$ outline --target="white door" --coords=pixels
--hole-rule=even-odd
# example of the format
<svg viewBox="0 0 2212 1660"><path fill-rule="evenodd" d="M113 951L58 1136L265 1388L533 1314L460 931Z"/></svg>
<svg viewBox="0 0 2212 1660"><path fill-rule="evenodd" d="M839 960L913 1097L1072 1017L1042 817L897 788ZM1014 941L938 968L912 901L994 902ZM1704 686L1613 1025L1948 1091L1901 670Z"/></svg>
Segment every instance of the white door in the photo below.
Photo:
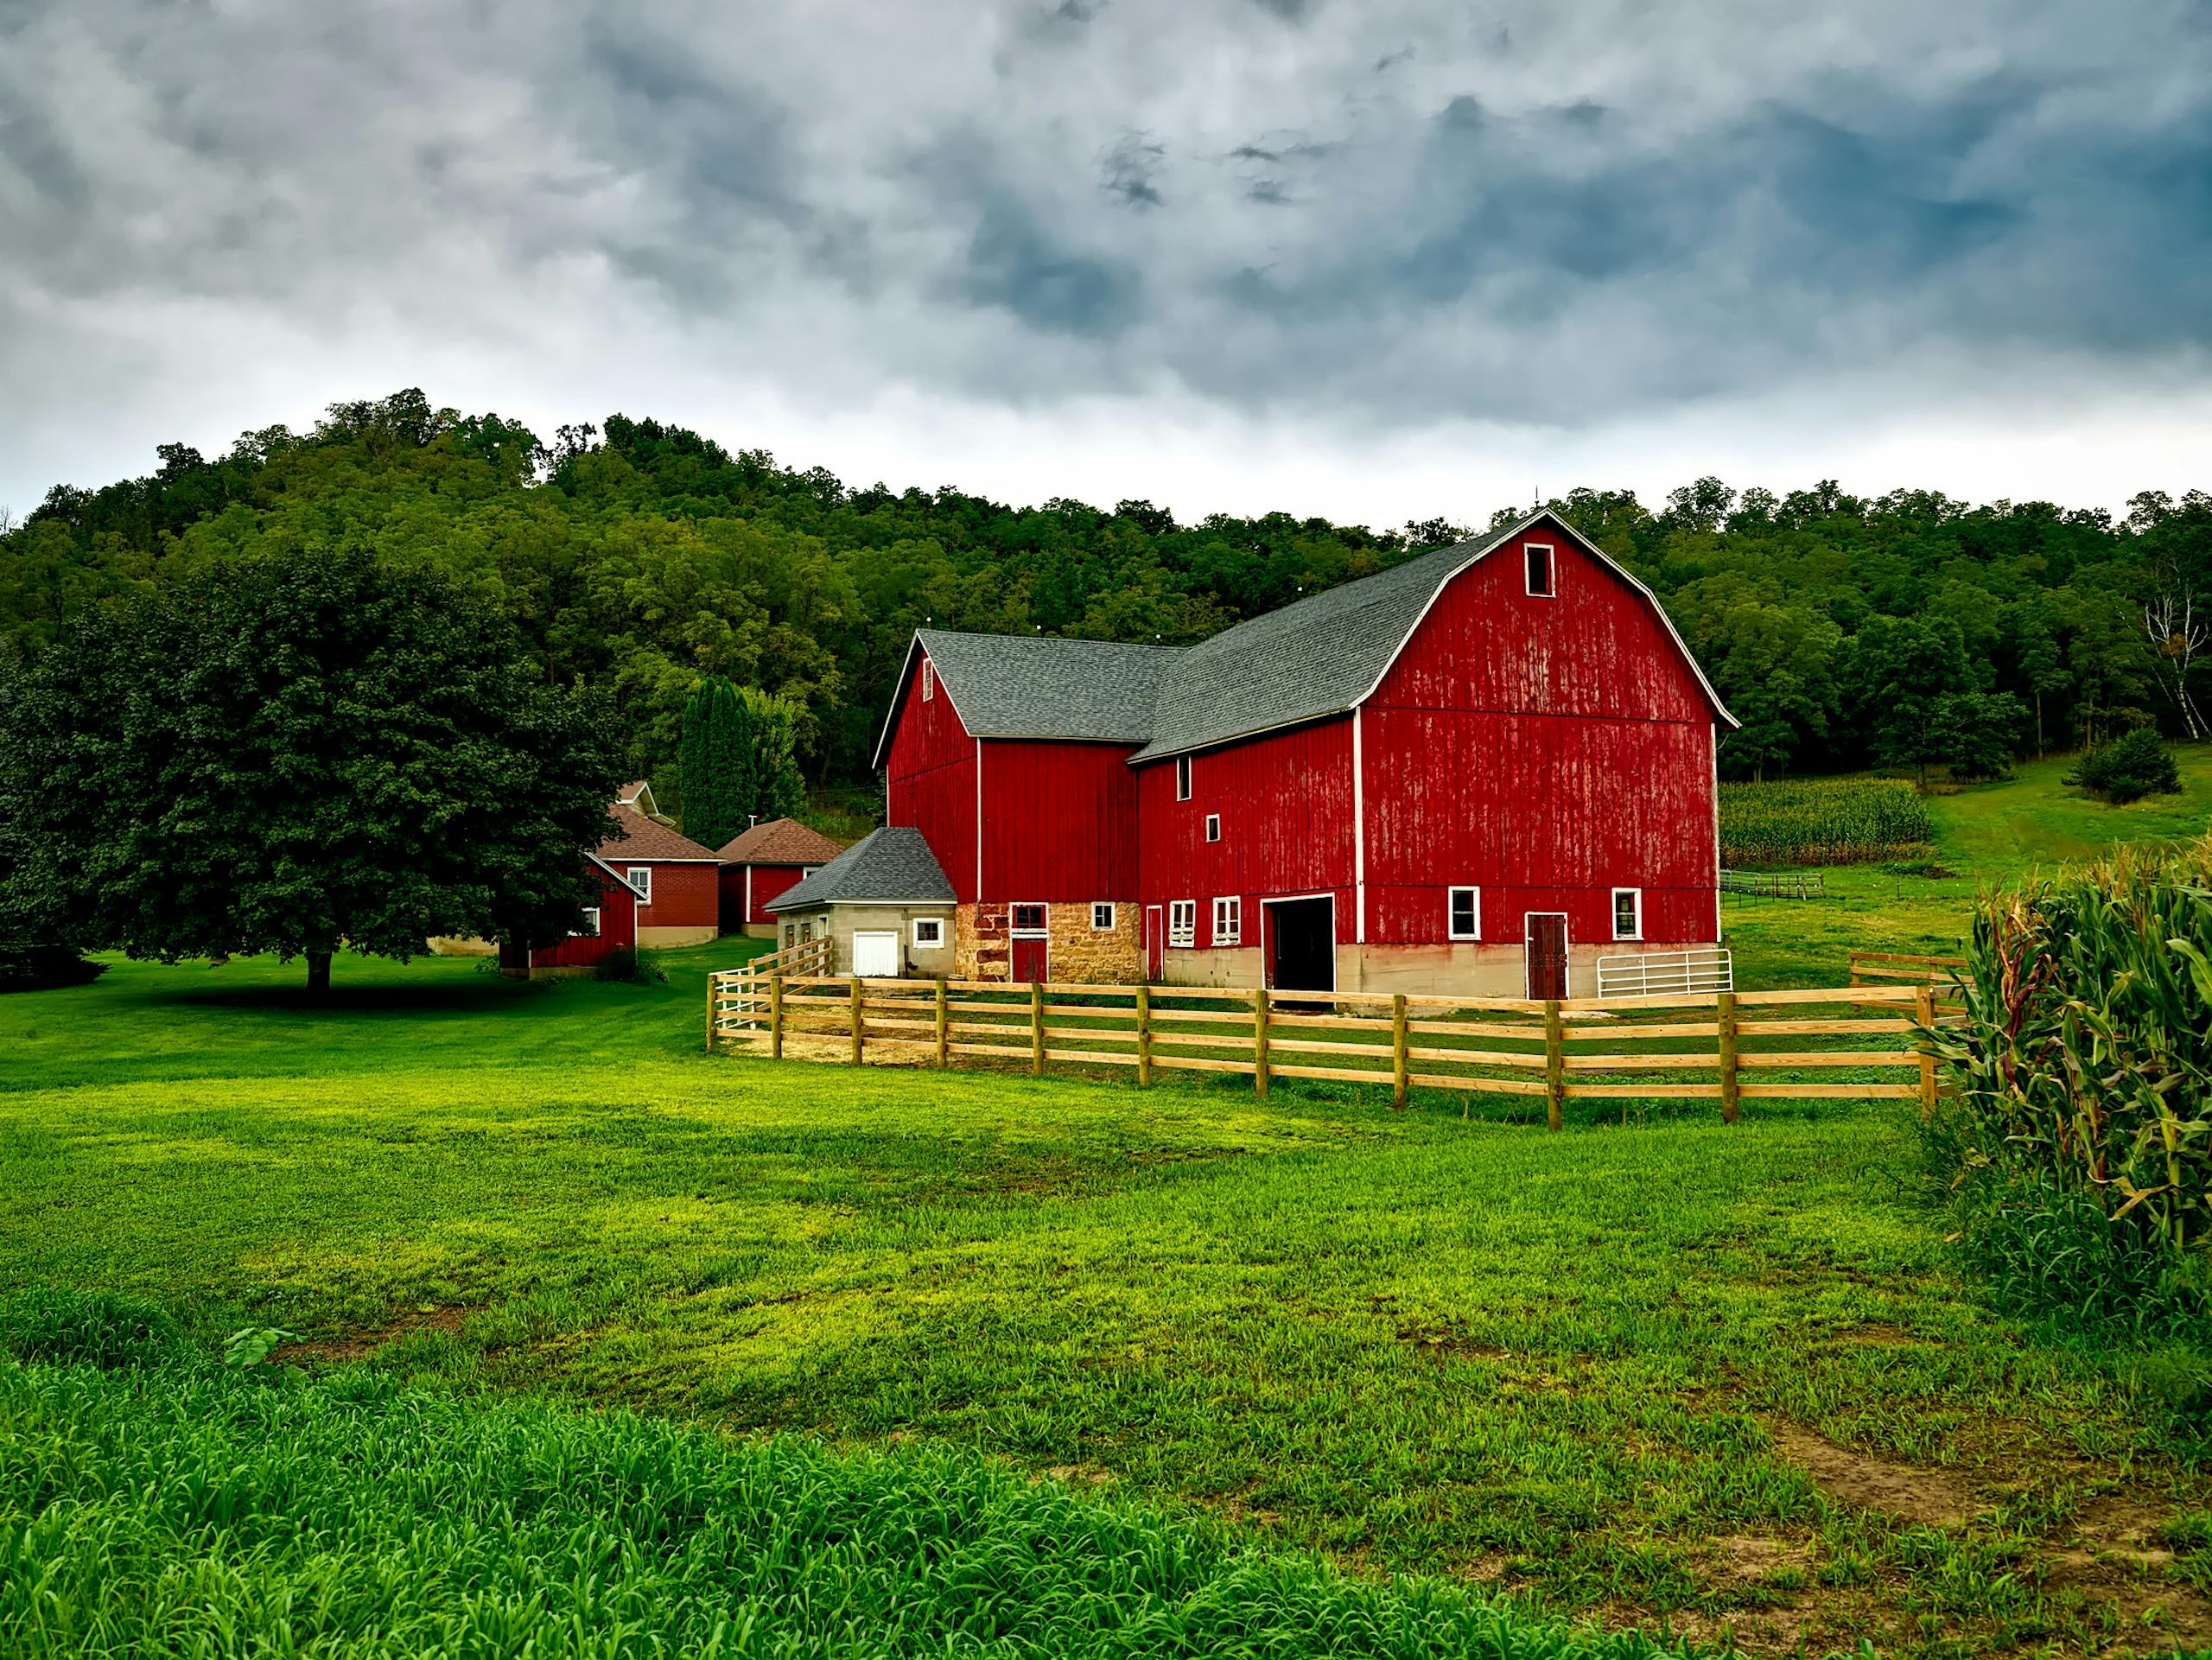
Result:
<svg viewBox="0 0 2212 1660"><path fill-rule="evenodd" d="M855 974L863 977L897 978L899 969L899 936L896 931L856 932L852 936Z"/></svg>

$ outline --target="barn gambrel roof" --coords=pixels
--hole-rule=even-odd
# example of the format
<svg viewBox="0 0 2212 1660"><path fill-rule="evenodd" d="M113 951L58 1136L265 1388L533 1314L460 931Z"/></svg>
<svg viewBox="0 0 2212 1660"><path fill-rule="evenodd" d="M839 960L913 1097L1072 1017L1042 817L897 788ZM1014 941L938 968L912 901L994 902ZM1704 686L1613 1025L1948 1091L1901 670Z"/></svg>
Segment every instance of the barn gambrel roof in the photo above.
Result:
<svg viewBox="0 0 2212 1660"><path fill-rule="evenodd" d="M1157 760L1350 712L1373 694L1449 581L1544 520L1628 585L1651 607L1723 726L1738 726L1650 589L1611 557L1550 510L1539 510L1481 538L1445 547L1242 622L1193 646L1169 648L1031 636L1001 636L918 630L884 725L874 764L884 763L895 718L920 655L926 652L970 735L979 737L1081 739L1141 744L1131 764Z"/></svg>

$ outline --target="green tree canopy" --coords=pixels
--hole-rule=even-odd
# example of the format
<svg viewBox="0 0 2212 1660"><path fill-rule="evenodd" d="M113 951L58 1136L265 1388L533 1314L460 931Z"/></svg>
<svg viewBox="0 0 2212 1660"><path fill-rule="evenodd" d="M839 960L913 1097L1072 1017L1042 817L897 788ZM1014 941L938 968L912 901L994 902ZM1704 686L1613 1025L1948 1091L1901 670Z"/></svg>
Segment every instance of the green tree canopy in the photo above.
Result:
<svg viewBox="0 0 2212 1660"><path fill-rule="evenodd" d="M254 952L307 957L311 984L327 984L330 954L342 948L405 958L439 934L548 941L572 931L593 888L579 855L602 838L620 764L594 696L545 683L506 617L438 571L359 553L260 555L181 576L112 607L86 612L22 679L17 733L7 752L18 802L35 779L39 805L21 850L20 878L63 898L73 941L162 959Z"/></svg>

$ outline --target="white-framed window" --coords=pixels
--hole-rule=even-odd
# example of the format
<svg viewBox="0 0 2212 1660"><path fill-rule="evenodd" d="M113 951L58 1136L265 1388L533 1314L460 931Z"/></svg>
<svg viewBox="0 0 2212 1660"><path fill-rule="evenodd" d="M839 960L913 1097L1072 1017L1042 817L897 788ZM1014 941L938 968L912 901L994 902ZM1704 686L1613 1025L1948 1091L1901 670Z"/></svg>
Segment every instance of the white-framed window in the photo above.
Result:
<svg viewBox="0 0 2212 1660"><path fill-rule="evenodd" d="M1113 902L1093 902L1091 906L1091 927L1094 932L1113 932L1116 922L1116 907Z"/></svg>
<svg viewBox="0 0 2212 1660"><path fill-rule="evenodd" d="M1209 843L1218 843L1222 838L1222 825L1221 816L1217 814L1206 815L1205 823L1205 840Z"/></svg>
<svg viewBox="0 0 2212 1660"><path fill-rule="evenodd" d="M935 686L934 664L925 658L921 665L920 674L921 698L925 703L933 700Z"/></svg>
<svg viewBox="0 0 2212 1660"><path fill-rule="evenodd" d="M626 881L636 894L639 903L651 905L652 894L652 873L651 866L630 866L625 872Z"/></svg>
<svg viewBox="0 0 2212 1660"><path fill-rule="evenodd" d="M1175 798L1179 801L1187 801L1192 798L1192 757L1184 754L1174 760Z"/></svg>
<svg viewBox="0 0 2212 1660"><path fill-rule="evenodd" d="M1456 886L1447 889L1447 935L1452 940L1479 940L1481 937L1480 894L1478 887Z"/></svg>
<svg viewBox="0 0 2212 1660"><path fill-rule="evenodd" d="M916 918L912 923L912 944L917 949L941 947L944 943L944 919L937 918Z"/></svg>
<svg viewBox="0 0 2212 1660"><path fill-rule="evenodd" d="M1535 596L1555 596L1554 549L1551 544L1525 544L1527 594Z"/></svg>
<svg viewBox="0 0 2212 1660"><path fill-rule="evenodd" d="M1612 914L1612 938L1616 940L1632 941L1643 938L1641 888L1617 887L1611 890Z"/></svg>
<svg viewBox="0 0 2212 1660"><path fill-rule="evenodd" d="M798 936L798 925L787 922L783 927L783 947L787 950L797 944Z"/></svg>
<svg viewBox="0 0 2212 1660"><path fill-rule="evenodd" d="M1044 903L1014 903L1010 907L1010 924L1012 932L1016 935L1031 936L1044 935L1047 931L1047 906Z"/></svg>
<svg viewBox="0 0 2212 1660"><path fill-rule="evenodd" d="M799 924L799 944L810 944L813 938L811 920Z"/></svg>
<svg viewBox="0 0 2212 1660"><path fill-rule="evenodd" d="M596 906L582 908L582 922L579 928L572 932L570 938L595 938L600 935L601 925L601 909Z"/></svg>
<svg viewBox="0 0 2212 1660"><path fill-rule="evenodd" d="M1170 901L1168 941L1170 947L1191 948L1195 946L1196 920L1196 903L1194 900L1178 900Z"/></svg>
<svg viewBox="0 0 2212 1660"><path fill-rule="evenodd" d="M1230 896L1214 898L1211 942L1216 946L1232 945L1241 942L1241 897Z"/></svg>

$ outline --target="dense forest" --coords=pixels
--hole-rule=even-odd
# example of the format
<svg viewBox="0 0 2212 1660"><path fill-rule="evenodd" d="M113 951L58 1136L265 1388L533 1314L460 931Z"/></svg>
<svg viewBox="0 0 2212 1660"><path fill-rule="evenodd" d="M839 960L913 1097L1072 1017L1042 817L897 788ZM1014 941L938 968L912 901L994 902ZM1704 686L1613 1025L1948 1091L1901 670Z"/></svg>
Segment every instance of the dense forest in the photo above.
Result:
<svg viewBox="0 0 2212 1660"><path fill-rule="evenodd" d="M766 450L730 451L690 431L617 416L540 437L495 415L461 416L413 391L334 407L312 432L253 431L218 458L165 444L151 474L92 489L59 486L20 524L0 519L0 638L35 657L79 614L114 596L266 549L361 550L435 563L514 620L550 680L602 689L617 711L633 767L673 795L683 704L703 676L786 696L799 709L799 752L817 785L857 784L910 632L918 625L1179 643L1473 532L1439 519L1382 531L1281 514L1183 523L1147 501L1010 507L957 491L851 487L824 470L781 467ZM2012 752L2071 747L2149 723L2180 736L2198 732L2196 598L2212 582L2212 494L2138 495L2126 518L2037 502L1969 506L1924 490L1856 499L1829 484L1783 496L1707 479L1682 487L1655 510L1627 493L1580 489L1550 504L1655 589L1745 727L1723 744L1723 770L1739 777L1830 772L1872 764L1989 771Z"/></svg>

